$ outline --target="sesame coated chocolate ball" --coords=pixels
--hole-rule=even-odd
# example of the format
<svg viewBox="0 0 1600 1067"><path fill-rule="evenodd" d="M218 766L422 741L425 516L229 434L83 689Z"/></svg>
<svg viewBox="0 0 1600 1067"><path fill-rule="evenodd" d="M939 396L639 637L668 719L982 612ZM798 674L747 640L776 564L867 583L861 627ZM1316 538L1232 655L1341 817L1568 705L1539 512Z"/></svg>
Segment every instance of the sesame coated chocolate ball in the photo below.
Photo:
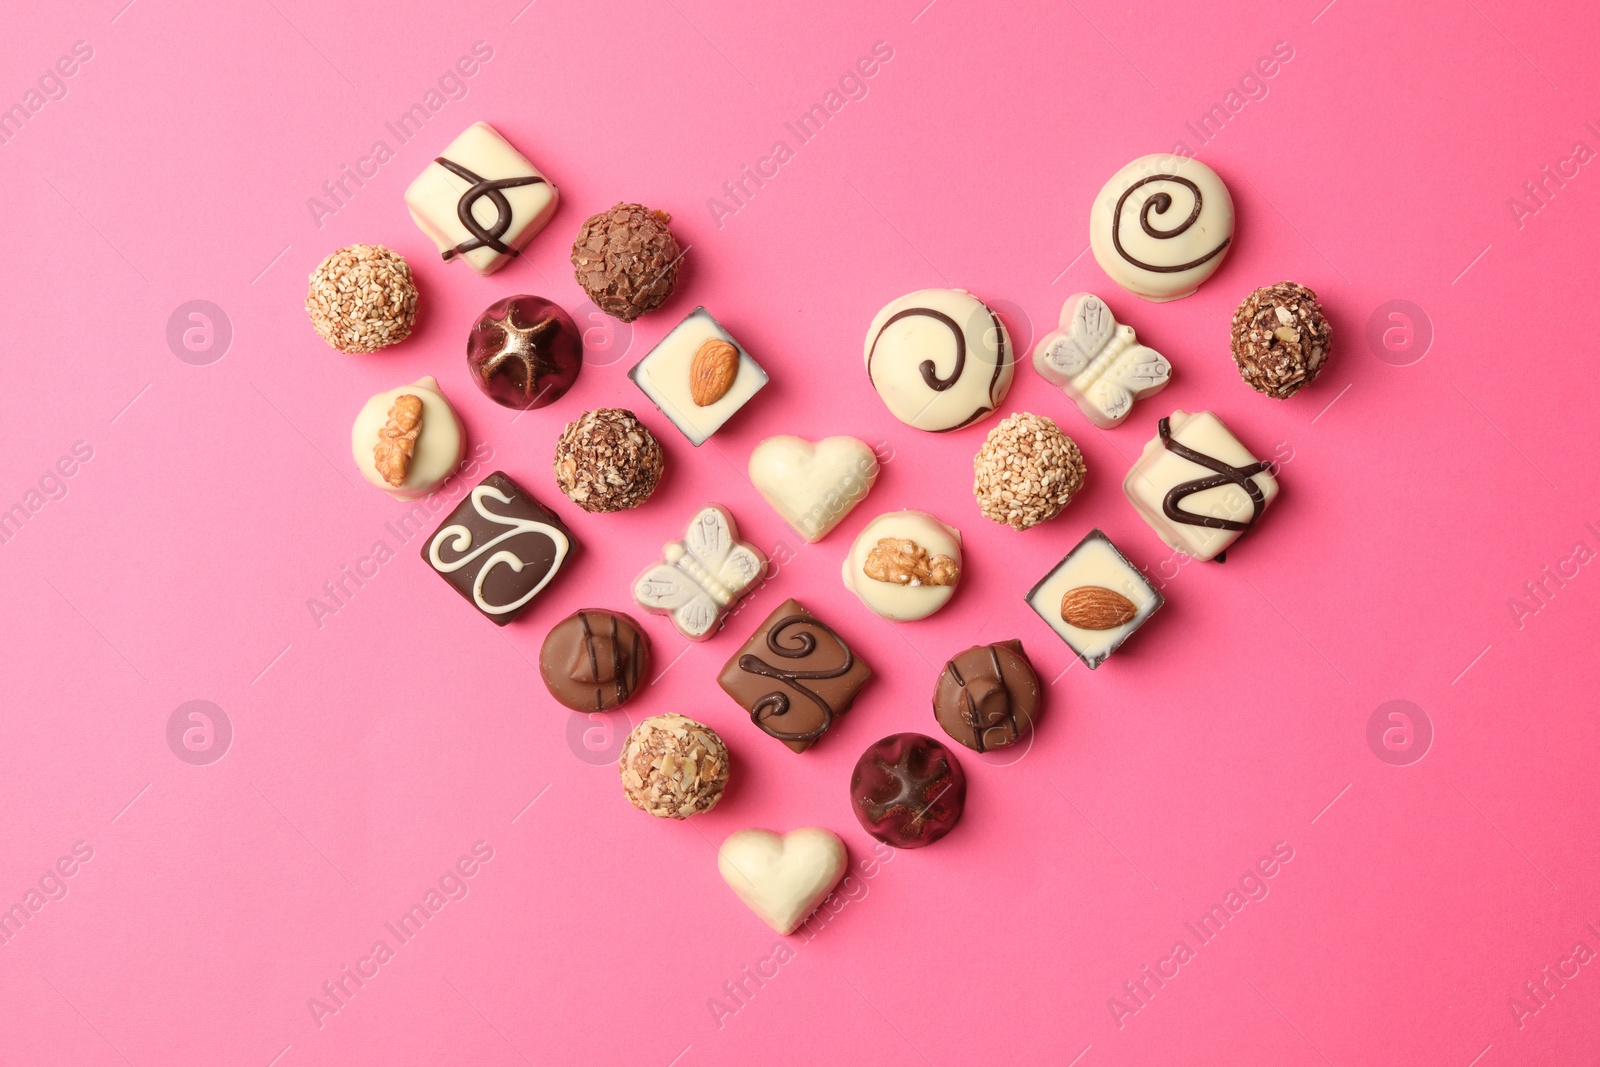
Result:
<svg viewBox="0 0 1600 1067"><path fill-rule="evenodd" d="M1049 418L1028 413L1011 414L990 431L974 460L974 493L983 516L1021 531L1057 516L1083 486L1087 468L1079 447Z"/></svg>
<svg viewBox="0 0 1600 1067"><path fill-rule="evenodd" d="M413 328L419 295L408 264L400 255L380 245L357 244L336 250L324 259L311 274L305 306L315 331L331 346L346 353L370 353L407 339Z"/></svg>
<svg viewBox="0 0 1600 1067"><path fill-rule="evenodd" d="M619 761L619 773L627 800L639 809L659 818L681 819L711 810L721 799L729 777L729 757L724 742L712 728L677 713L647 717L630 733Z"/></svg>
<svg viewBox="0 0 1600 1067"><path fill-rule="evenodd" d="M1238 308L1232 320L1232 354L1242 377L1252 388L1276 399L1285 399L1316 379L1325 364L1330 348L1331 327L1314 292L1305 286L1287 281L1255 290Z"/></svg>
<svg viewBox="0 0 1600 1067"><path fill-rule="evenodd" d="M609 210L592 216L584 222L574 243L571 256L577 281L600 310L627 323L667 301L676 285L682 252L667 225L671 215L636 204L620 203Z"/></svg>
<svg viewBox="0 0 1600 1067"><path fill-rule="evenodd" d="M624 409L601 409L585 413L566 427L557 445L554 460L555 477L563 493L584 510L596 513L609 513L636 507L650 497L660 480L664 464L662 449L657 439L631 412Z"/></svg>

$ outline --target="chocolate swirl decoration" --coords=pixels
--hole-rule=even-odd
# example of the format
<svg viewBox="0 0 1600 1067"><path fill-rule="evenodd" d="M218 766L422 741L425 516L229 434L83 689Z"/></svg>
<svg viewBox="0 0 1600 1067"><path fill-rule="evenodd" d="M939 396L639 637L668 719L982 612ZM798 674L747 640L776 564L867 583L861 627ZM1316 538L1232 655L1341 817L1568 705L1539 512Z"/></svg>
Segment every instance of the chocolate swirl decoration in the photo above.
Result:
<svg viewBox="0 0 1600 1067"><path fill-rule="evenodd" d="M837 678L850 672L855 664L854 654L841 638L826 624L808 614L792 614L775 621L768 631L766 640L767 650L780 660L803 660L817 652L817 632L822 633L833 640L842 653L842 660L836 667L823 670L796 670L773 664L751 654L742 655L737 664L742 671L774 680L806 698L821 711L821 722L812 729L800 732L785 731L771 724L770 720L788 715L792 706L790 695L780 690L774 690L753 703L750 708L752 722L769 735L782 741L809 742L817 740L830 728L835 717L840 714L818 692L802 683ZM815 632L801 629L785 634L796 627L811 627Z"/></svg>
<svg viewBox="0 0 1600 1067"><path fill-rule="evenodd" d="M463 166L444 157L437 157L434 161L473 185L458 198L457 208L458 220L474 237L441 254L445 261L486 246L501 254L516 257L520 253L500 240L509 229L513 220L513 212L502 190L515 187L544 183L545 179L538 175L492 180L485 179ZM496 209L496 220L487 230L477 220L473 213L473 205L486 196Z"/></svg>
<svg viewBox="0 0 1600 1067"><path fill-rule="evenodd" d="M1111 232L1112 242L1118 254L1129 263L1144 270L1157 273L1179 273L1201 265L1221 254L1231 241L1229 236L1209 252L1188 262L1174 265L1156 265L1139 260L1127 251L1122 244L1120 233L1124 205L1136 190L1151 183L1169 182L1185 187L1193 197L1193 207L1187 217L1171 229L1161 229L1152 223L1151 216L1154 212L1165 213L1172 207L1172 193L1163 191L1152 193L1139 208L1140 225L1145 234L1159 241L1174 239L1189 230L1198 220L1205 201L1197 184L1188 179L1174 174L1160 173L1143 178L1129 186L1118 199L1113 214Z"/></svg>
<svg viewBox="0 0 1600 1067"><path fill-rule="evenodd" d="M1158 424L1159 437L1165 447L1176 455L1216 473L1210 476L1181 483L1170 489L1163 499L1163 510L1166 516L1175 522L1215 529L1244 532L1251 527L1259 516L1265 504L1265 497L1251 476L1267 470L1269 464L1262 460L1243 467L1236 467L1184 445L1173 438L1169 418L1163 417ZM1247 522L1198 514L1184 509L1179 505L1188 496L1229 484L1237 485L1248 494L1252 502L1252 513Z"/></svg>
<svg viewBox="0 0 1600 1067"><path fill-rule="evenodd" d="M956 359L949 376L940 377L933 359L922 360L918 367L922 380L934 392L944 392L953 387L963 376L967 359L967 346L964 328L947 314L932 308L915 307L902 310L889 317L874 336L867 363L869 380L872 374L871 365L878 343L885 332L896 322L909 317L927 317L945 326L951 333L955 343ZM1005 335L997 315L986 306L1000 351L990 383L989 394L992 401L995 388L1007 363L1007 356L1002 339ZM982 408L949 430L959 429L986 415L993 408Z"/></svg>

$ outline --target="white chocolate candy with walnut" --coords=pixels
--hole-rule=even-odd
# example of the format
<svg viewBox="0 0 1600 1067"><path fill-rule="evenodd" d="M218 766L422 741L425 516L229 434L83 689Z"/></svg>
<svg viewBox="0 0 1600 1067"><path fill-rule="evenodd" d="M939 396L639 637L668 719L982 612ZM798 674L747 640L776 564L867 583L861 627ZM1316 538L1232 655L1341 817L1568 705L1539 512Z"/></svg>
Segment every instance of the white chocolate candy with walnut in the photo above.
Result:
<svg viewBox="0 0 1600 1067"><path fill-rule="evenodd" d="M951 431L982 420L992 413L1004 399L1012 383L1015 368L1011 340L1003 323L988 306L962 289L924 289L892 301L877 314L867 332L864 354L869 379L892 414L907 425L934 432Z"/></svg>
<svg viewBox="0 0 1600 1067"><path fill-rule="evenodd" d="M914 621L928 617L944 606L954 593L961 576L962 558L959 532L926 512L906 510L882 514L861 530L845 560L841 571L844 584L873 612L892 621Z"/></svg>
<svg viewBox="0 0 1600 1067"><path fill-rule="evenodd" d="M367 401L352 426L352 455L366 480L400 500L412 500L431 494L454 472L464 455L465 437L461 422L433 377L427 376L410 385L378 393Z"/></svg>
<svg viewBox="0 0 1600 1067"><path fill-rule="evenodd" d="M814 444L798 437L782 435L763 440L751 454L747 471L753 484L778 514L808 542L820 541L868 494L878 476L879 464L872 448L855 437L832 436Z"/></svg>

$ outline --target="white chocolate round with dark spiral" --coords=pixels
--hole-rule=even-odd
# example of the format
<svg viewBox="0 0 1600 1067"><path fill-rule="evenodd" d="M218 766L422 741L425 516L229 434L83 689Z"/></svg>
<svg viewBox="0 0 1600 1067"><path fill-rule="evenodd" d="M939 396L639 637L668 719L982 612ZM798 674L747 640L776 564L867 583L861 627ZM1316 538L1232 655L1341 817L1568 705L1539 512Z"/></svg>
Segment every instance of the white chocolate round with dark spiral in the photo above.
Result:
<svg viewBox="0 0 1600 1067"><path fill-rule="evenodd" d="M991 414L1003 400L1014 378L1015 361L1009 334L996 313L976 297L960 289L922 289L891 302L877 314L867 332L864 353L868 377L891 413L909 426L935 432L951 431L982 420Z"/></svg>
<svg viewBox="0 0 1600 1067"><path fill-rule="evenodd" d="M1113 280L1132 293L1153 301L1167 301L1191 295L1221 264L1233 242L1234 210L1230 194L1218 175L1205 164L1188 157L1157 154L1139 158L1118 171L1098 194L1090 218L1090 243L1098 263Z"/></svg>

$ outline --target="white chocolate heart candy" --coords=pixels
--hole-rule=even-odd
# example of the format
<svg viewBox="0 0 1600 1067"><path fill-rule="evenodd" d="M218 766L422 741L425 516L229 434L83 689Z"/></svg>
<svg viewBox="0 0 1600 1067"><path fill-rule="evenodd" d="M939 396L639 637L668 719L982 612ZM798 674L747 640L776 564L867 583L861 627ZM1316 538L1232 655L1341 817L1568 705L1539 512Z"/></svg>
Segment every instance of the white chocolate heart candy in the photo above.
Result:
<svg viewBox="0 0 1600 1067"><path fill-rule="evenodd" d="M945 605L953 594L961 576L962 559L960 533L926 512L907 510L883 514L873 520L858 535L842 566L842 579L868 609L892 621L913 621L928 617Z"/></svg>
<svg viewBox="0 0 1600 1067"><path fill-rule="evenodd" d="M837 835L825 829L813 827L794 830L782 836L766 829L747 829L734 832L723 842L718 854L718 870L724 880L753 912L781 935L790 935L822 902L845 874L847 859L846 847Z"/></svg>
<svg viewBox="0 0 1600 1067"><path fill-rule="evenodd" d="M1133 328L1118 323L1103 300L1091 293L1077 293L1067 299L1060 314L1060 328L1042 337L1033 354L1033 364L1038 373L1069 396L1092 423L1101 428L1114 428L1128 416L1134 401L1160 392L1170 381L1171 365L1159 352L1138 343Z"/></svg>
<svg viewBox="0 0 1600 1067"><path fill-rule="evenodd" d="M962 289L926 289L903 296L885 306L872 321L866 337L864 355L869 379L895 418L916 428L936 432L955 430L988 417L1004 399L1014 376L1014 359L1009 334L998 316L985 304Z"/></svg>
<svg viewBox="0 0 1600 1067"><path fill-rule="evenodd" d="M782 435L763 440L751 454L748 471L751 482L777 513L807 541L813 543L825 537L871 490L880 467L872 448L855 437L843 436L828 437L814 444L798 437Z"/></svg>
<svg viewBox="0 0 1600 1067"><path fill-rule="evenodd" d="M400 500L413 500L434 492L456 469L464 454L464 431L458 416L430 375L411 384L377 394L367 401L352 426L352 455L366 480ZM413 404L396 404L403 397L411 397L420 402L420 410Z"/></svg>
<svg viewBox="0 0 1600 1067"><path fill-rule="evenodd" d="M1155 302L1190 296L1222 263L1230 246L1234 227L1234 206L1226 186L1211 168L1192 158L1176 155L1153 154L1134 160L1115 174L1100 191L1091 209L1090 236L1092 251L1103 270L1124 289Z"/></svg>

